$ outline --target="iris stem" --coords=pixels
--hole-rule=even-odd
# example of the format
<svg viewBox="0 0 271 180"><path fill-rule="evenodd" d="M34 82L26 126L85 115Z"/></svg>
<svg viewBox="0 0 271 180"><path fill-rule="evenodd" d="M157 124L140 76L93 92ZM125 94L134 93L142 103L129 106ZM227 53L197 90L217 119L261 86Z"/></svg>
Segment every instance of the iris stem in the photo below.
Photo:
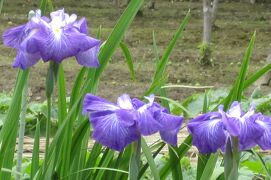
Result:
<svg viewBox="0 0 271 180"><path fill-rule="evenodd" d="M51 97L47 97L47 109L48 107L47 115L46 130L46 139L45 154L45 159L47 159L48 152L49 148L50 141L51 125L51 104L52 106L51 101Z"/></svg>
<svg viewBox="0 0 271 180"><path fill-rule="evenodd" d="M138 180L138 177L140 168L140 164L141 148L141 138L139 138L139 140L133 143L132 146L132 155L130 160L129 169L129 180Z"/></svg>
<svg viewBox="0 0 271 180"><path fill-rule="evenodd" d="M23 153L24 138L25 130L25 119L27 107L28 84L26 79L26 83L25 81L22 97L21 112L20 116L19 131L18 146L17 157L16 172L19 172L16 175L16 180L20 180L21 178L22 161Z"/></svg>
<svg viewBox="0 0 271 180"><path fill-rule="evenodd" d="M227 141L226 150L224 158L224 165L225 171L224 169L225 180L238 180L238 170L240 157L239 146L239 142L238 137L233 137L233 136L228 140Z"/></svg>

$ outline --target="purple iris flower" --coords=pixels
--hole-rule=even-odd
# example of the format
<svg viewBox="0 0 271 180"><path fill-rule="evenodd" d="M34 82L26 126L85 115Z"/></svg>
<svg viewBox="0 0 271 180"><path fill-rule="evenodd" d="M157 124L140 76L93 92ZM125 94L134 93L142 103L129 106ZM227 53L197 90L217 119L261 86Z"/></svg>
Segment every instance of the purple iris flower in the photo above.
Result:
<svg viewBox="0 0 271 180"><path fill-rule="evenodd" d="M179 132L183 118L182 117L170 115L167 111L158 104L154 102L154 96L147 97L150 103L145 103L135 98L131 100L130 96L126 94L119 97L116 104L111 103L104 99L91 94L87 94L84 100L83 107L83 113L89 113L89 118L93 128L93 132L92 137L97 141L102 144L118 151L122 151L128 144L139 139L141 135L150 135L159 131L163 140L173 145L177 145L177 133Z"/></svg>
<svg viewBox="0 0 271 180"><path fill-rule="evenodd" d="M246 113L242 111L240 103L234 101L231 106L227 112L223 112L223 106L220 106L218 112L210 112L199 116L195 118L188 122L187 126L189 131L193 137L193 143L199 150L203 154L216 152L219 149L224 149L225 147L227 138L238 137L239 143L239 150L246 150L251 148L258 144L264 149L271 147L271 132L269 129L271 125L271 121L270 118L264 117L259 113L255 114L253 105Z"/></svg>
<svg viewBox="0 0 271 180"><path fill-rule="evenodd" d="M261 149L266 150L271 149L271 117L266 116L262 115L263 116L258 116L257 120L255 122L259 125L260 125L263 130L262 131L263 133L261 137L256 139L256 143L260 146Z"/></svg>
<svg viewBox="0 0 271 180"><path fill-rule="evenodd" d="M99 67L98 54L101 42L94 38L88 36L88 30L85 18L77 21L77 17L75 14L69 15L64 12L64 9L50 13L51 19L41 16L40 10L37 10L34 16L29 21L29 22L23 25L9 29L3 33L4 44L17 50L17 55L13 64L13 67L18 67L25 69L37 63L40 58L42 58L44 62L51 60L59 63L66 58L75 56L79 64L88 67Z"/></svg>

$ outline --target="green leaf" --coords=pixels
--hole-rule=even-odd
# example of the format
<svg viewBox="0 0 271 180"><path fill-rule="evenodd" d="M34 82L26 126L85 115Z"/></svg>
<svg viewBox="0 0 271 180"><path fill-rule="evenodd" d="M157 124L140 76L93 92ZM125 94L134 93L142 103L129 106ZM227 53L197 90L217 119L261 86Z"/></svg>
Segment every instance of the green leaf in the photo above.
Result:
<svg viewBox="0 0 271 180"><path fill-rule="evenodd" d="M207 161L201 176L200 179L200 180L204 180L209 179L212 175L215 168L218 157L218 153L214 153L216 154L211 154Z"/></svg>
<svg viewBox="0 0 271 180"><path fill-rule="evenodd" d="M99 167L107 167L114 156L114 154L115 152L107 148L106 153L104 153L100 162L98 166ZM105 174L105 170L99 169L101 170L97 170L93 177L94 177L95 180L101 180Z"/></svg>
<svg viewBox="0 0 271 180"><path fill-rule="evenodd" d="M271 69L271 64L269 64L263 67L255 73L252 75L245 81L243 89L246 89L247 88L252 84L266 73L270 71Z"/></svg>
<svg viewBox="0 0 271 180"><path fill-rule="evenodd" d="M247 73L249 65L250 60L252 55L254 43L255 43L256 32L254 32L244 56L241 67L239 75L236 80L235 84L233 88L234 89L233 94L233 100L237 100L240 101L243 92L245 81L245 80Z"/></svg>
<svg viewBox="0 0 271 180"><path fill-rule="evenodd" d="M126 62L130 71L131 79L134 80L136 79L136 75L135 74L133 62L131 54L129 50L129 49L125 43L121 42L120 45L120 47L125 57Z"/></svg>
<svg viewBox="0 0 271 180"><path fill-rule="evenodd" d="M100 66L96 71L94 81L95 79L95 86L97 85L100 77L106 66L122 39L126 30L127 30L129 26L132 22L135 16L142 5L144 1L145 0L137 0L135 1L130 1L129 5L128 6L121 16L113 30L111 34L104 45L101 49L99 54Z"/></svg>
<svg viewBox="0 0 271 180"><path fill-rule="evenodd" d="M0 0L0 15L3 7L3 4L4 0Z"/></svg>
<svg viewBox="0 0 271 180"><path fill-rule="evenodd" d="M188 117L193 117L193 114L181 104L176 101L173 100L169 98L158 96L155 97L159 99L165 100L176 106L181 109L186 113L187 113Z"/></svg>
<svg viewBox="0 0 271 180"><path fill-rule="evenodd" d="M141 178L149 166L149 165L148 161L141 169L139 173L139 180ZM156 153L153 153L153 159L155 159L155 158L160 152L164 147L166 144L167 143L162 142L162 143L159 148L154 152Z"/></svg>
<svg viewBox="0 0 271 180"><path fill-rule="evenodd" d="M11 169L14 155L18 126L18 122L21 109L22 92L24 88L24 86L28 78L29 72L29 70L22 71L20 70L17 76L16 84L14 94L7 114L2 128L0 132L0 155L1 153L0 160L0 168L4 168ZM3 173L0 173L0 178L2 177Z"/></svg>
<svg viewBox="0 0 271 180"><path fill-rule="evenodd" d="M169 57L175 46L177 42L177 41L182 34L187 24L190 17L190 12L189 10L184 19L180 25L177 31L172 39L169 44L161 59L157 65L155 73L153 79L151 87L157 82L155 81L160 81L160 80L164 75L167 63L169 59Z"/></svg>
<svg viewBox="0 0 271 180"><path fill-rule="evenodd" d="M259 154L252 149L250 151L258 160L261 164L261 165L265 172L268 178L271 179L271 172L267 167L264 161L260 155L261 154Z"/></svg>
<svg viewBox="0 0 271 180"><path fill-rule="evenodd" d="M182 158L188 151L191 147L192 141L192 137L190 134L183 142L176 150L176 151L178 154L179 160L183 159ZM167 161L161 170L159 174L161 179L165 179L169 173L170 171L169 172L171 165L172 167L171 161Z"/></svg>
<svg viewBox="0 0 271 180"><path fill-rule="evenodd" d="M34 178L39 168L39 158L40 142L40 122L38 121L36 125L36 129L34 139L34 143L32 155L31 166L31 179L35 179Z"/></svg>
<svg viewBox="0 0 271 180"><path fill-rule="evenodd" d="M145 138L141 138L142 148L142 150L145 156L146 157L151 170L153 177L155 180L159 180L160 179L158 171L156 165L152 156L152 154L145 140L143 139Z"/></svg>
<svg viewBox="0 0 271 180"><path fill-rule="evenodd" d="M58 74L57 78L58 88L58 123L61 124L64 120L66 116L67 112L66 91L65 84L65 80L63 66L62 64L59 64Z"/></svg>
<svg viewBox="0 0 271 180"><path fill-rule="evenodd" d="M140 166L141 150L141 145L142 139L138 139L140 140L133 142L131 146L132 146L132 153L130 157L129 170L129 178L127 179L132 180L137 180L138 178Z"/></svg>

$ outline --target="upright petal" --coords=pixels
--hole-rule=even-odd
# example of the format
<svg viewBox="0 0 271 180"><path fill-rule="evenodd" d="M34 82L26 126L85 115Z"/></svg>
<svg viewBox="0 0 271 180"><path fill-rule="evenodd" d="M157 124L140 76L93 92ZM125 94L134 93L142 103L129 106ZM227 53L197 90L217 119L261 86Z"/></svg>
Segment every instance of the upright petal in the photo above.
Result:
<svg viewBox="0 0 271 180"><path fill-rule="evenodd" d="M95 96L91 94L87 94L84 99L83 106L83 112L84 114L88 112L103 111L114 111L120 109L119 107L112 103L102 98Z"/></svg>
<svg viewBox="0 0 271 180"><path fill-rule="evenodd" d="M128 94L124 94L122 95L118 98L117 103L119 106L120 107L123 109L134 109L132 103L132 102L129 95Z"/></svg>
<svg viewBox="0 0 271 180"><path fill-rule="evenodd" d="M227 114L232 117L238 118L242 116L243 112L242 113L241 105L238 101L234 101L231 105L231 106L228 111Z"/></svg>
<svg viewBox="0 0 271 180"><path fill-rule="evenodd" d="M109 147L110 148L118 151L122 151L125 147L126 146L132 142L137 140L141 137L137 130L135 125L131 126L127 126L127 124L121 123L125 120L120 120L116 113L112 112L99 112L97 113L91 113L90 116L90 120L92 124L94 130L93 131L92 137L97 141L102 144Z"/></svg>
<svg viewBox="0 0 271 180"><path fill-rule="evenodd" d="M83 18L73 24L74 26L78 28L79 32L83 33L87 35L88 35L88 27L87 22L85 18Z"/></svg>
<svg viewBox="0 0 271 180"><path fill-rule="evenodd" d="M237 105L231 106L235 108L231 110L232 109L228 110L231 111L231 115L229 115L223 111L223 106L221 106L220 105L219 110L220 115L221 113L222 121L225 127L229 133L230 135L235 136L239 136L240 132L240 117L230 116L234 114L237 115L239 111L239 103L238 105L235 103Z"/></svg>
<svg viewBox="0 0 271 180"><path fill-rule="evenodd" d="M145 104L144 102L136 98L133 98L132 101L133 106L135 109L139 109L141 107Z"/></svg>
<svg viewBox="0 0 271 180"><path fill-rule="evenodd" d="M263 130L262 131L262 135L261 137L256 139L256 143L262 148L260 149L267 150L271 149L271 118L267 116L261 116L260 118L256 120L256 123L261 126Z"/></svg>
<svg viewBox="0 0 271 180"><path fill-rule="evenodd" d="M222 119L221 114L217 112L209 112L211 113L204 114L197 117L188 122L187 126L189 131L192 135L193 138L192 143L198 148L201 153L205 154L212 153L216 152L219 148L221 148L225 145L227 134L224 128L224 126L221 119Z"/></svg>

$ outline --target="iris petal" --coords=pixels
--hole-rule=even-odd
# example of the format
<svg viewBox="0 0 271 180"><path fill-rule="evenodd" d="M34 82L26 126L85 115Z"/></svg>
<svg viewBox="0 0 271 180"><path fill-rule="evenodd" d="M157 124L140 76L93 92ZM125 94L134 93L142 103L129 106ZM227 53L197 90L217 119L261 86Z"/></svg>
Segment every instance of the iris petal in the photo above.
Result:
<svg viewBox="0 0 271 180"><path fill-rule="evenodd" d="M97 141L102 144L111 148L118 151L122 151L124 148L126 146L132 142L139 139L140 135L136 129L135 125L133 126L127 126L127 124L121 123L125 120L120 120L116 113L112 112L107 112L102 115L102 112L99 112L99 114L96 113L90 114L90 120L92 124L94 130L93 131L92 137Z"/></svg>
<svg viewBox="0 0 271 180"><path fill-rule="evenodd" d="M69 30L62 29L58 29L54 30L46 28L44 30L39 32L39 34L37 38L41 55L44 61L54 60L55 61L59 63L65 58L77 55L77 53L88 50L89 49L97 45L98 41L74 30L75 29L67 29Z"/></svg>
<svg viewBox="0 0 271 180"><path fill-rule="evenodd" d="M204 114L197 117L188 122L187 126L189 131L192 135L193 138L192 143L198 148L200 152L204 154L208 153L212 153L216 152L219 148L222 148L225 144L227 135L224 128L221 118L222 118L220 113L216 112L209 112L211 113Z"/></svg>
<svg viewBox="0 0 271 180"><path fill-rule="evenodd" d="M183 118L184 117L176 116L169 114L161 112L158 116L155 117L162 126L162 127L159 132L160 132L161 138L168 143L175 146L177 145L177 135L179 132L182 124Z"/></svg>
<svg viewBox="0 0 271 180"><path fill-rule="evenodd" d="M254 122L262 115L258 114L255 114L244 119L246 120L241 121L240 127L239 144L239 149L242 150L246 150L251 148L255 146L256 145L256 141L255 140L261 137L263 133L262 127L258 124Z"/></svg>
<svg viewBox="0 0 271 180"><path fill-rule="evenodd" d="M124 109L134 109L132 103L132 102L129 95L128 94L124 94L118 98L117 103L119 106L120 107Z"/></svg>
<svg viewBox="0 0 271 180"><path fill-rule="evenodd" d="M2 36L4 45L14 48L19 48L20 44L23 40L24 36L25 38L26 33L26 29L27 25L25 23L24 25L16 26L18 27L11 28L5 31Z"/></svg>
<svg viewBox="0 0 271 180"><path fill-rule="evenodd" d="M120 109L119 107L112 103L102 98L95 96L91 94L87 94L84 99L83 106L83 113L97 111L114 111Z"/></svg>
<svg viewBox="0 0 271 180"><path fill-rule="evenodd" d="M271 149L271 118L266 116L264 116L260 117L260 118L256 120L256 123L261 126L263 130L262 129L262 133L263 133L261 137L256 139L256 143L262 148L260 149L266 150Z"/></svg>
<svg viewBox="0 0 271 180"><path fill-rule="evenodd" d="M32 66L38 62L40 58L40 54L39 53L35 53L33 54L18 50L17 53L16 57L13 63L13 67L16 68L18 67L22 69L27 69L27 68Z"/></svg>
<svg viewBox="0 0 271 180"><path fill-rule="evenodd" d="M137 118L139 131L144 135L150 135L155 133L159 131L162 127L160 123L156 120L154 119L153 114L152 112L147 109L146 104L138 109L138 116Z"/></svg>
<svg viewBox="0 0 271 180"><path fill-rule="evenodd" d="M83 66L90 67L99 67L98 53L100 48L100 45L96 45L98 46L95 46L85 51L80 52L76 55L76 59L78 63L79 64Z"/></svg>

